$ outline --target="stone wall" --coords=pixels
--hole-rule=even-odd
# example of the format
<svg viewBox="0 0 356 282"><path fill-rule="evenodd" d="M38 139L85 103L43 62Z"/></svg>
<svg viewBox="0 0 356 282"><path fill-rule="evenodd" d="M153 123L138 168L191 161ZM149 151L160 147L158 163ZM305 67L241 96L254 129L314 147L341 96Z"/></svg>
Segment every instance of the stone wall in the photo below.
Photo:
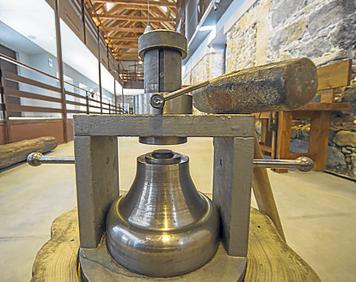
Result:
<svg viewBox="0 0 356 282"><path fill-rule="evenodd" d="M353 76L356 77L356 0L257 0L245 14L241 16L226 34L226 68L227 72L285 59L299 57L309 57L318 67L339 60L349 58L353 59ZM342 94L339 100L353 103L353 110L345 114L335 113L332 120L332 129L329 140L330 144L328 167L356 178L356 163L352 161L355 157L355 147L351 145L340 146L335 143L333 138L341 131L351 132L355 137L355 94L355 87L351 87L346 95ZM201 81L210 77L210 73L214 72L216 57L212 60L212 52L206 54L197 64L185 73L185 84ZM339 165L333 166L336 154L342 159L340 153L346 161L341 161L342 170ZM303 139L296 142L303 143Z"/></svg>
<svg viewBox="0 0 356 282"><path fill-rule="evenodd" d="M243 15L227 34L227 70L234 70L284 59L305 56L313 60L316 65L320 65L344 58L355 58L356 39L354 31L356 24L356 0L259 0Z"/></svg>
<svg viewBox="0 0 356 282"><path fill-rule="evenodd" d="M356 63L356 0L259 0L242 17L227 34L227 67L229 71L295 57L309 57L315 64L319 66L343 59L350 58ZM331 127L329 141L327 169L356 178L356 156L355 109L345 113L334 113L331 122ZM303 134L292 134L294 138L291 142L292 150L298 152L306 152L309 138L308 125L305 125ZM351 87L340 94L339 101L352 103L355 108L355 87ZM344 142L337 141L340 137ZM342 136L348 136L345 140Z"/></svg>
<svg viewBox="0 0 356 282"><path fill-rule="evenodd" d="M212 46L206 54L188 71L183 74L183 85L187 85L195 83L214 78L223 74L225 69L224 47L218 46Z"/></svg>

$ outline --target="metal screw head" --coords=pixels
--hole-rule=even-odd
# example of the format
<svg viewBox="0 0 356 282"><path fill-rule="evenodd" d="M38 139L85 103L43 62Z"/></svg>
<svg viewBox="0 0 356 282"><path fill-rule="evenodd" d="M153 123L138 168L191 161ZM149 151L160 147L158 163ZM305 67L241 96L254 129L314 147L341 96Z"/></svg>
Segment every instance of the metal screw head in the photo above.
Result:
<svg viewBox="0 0 356 282"><path fill-rule="evenodd" d="M32 166L40 166L41 164L42 153L38 152L34 152L30 154L27 157L27 163Z"/></svg>
<svg viewBox="0 0 356 282"><path fill-rule="evenodd" d="M159 109L163 109L165 101L163 96L160 94L155 94L151 96L150 103L153 108Z"/></svg>
<svg viewBox="0 0 356 282"><path fill-rule="evenodd" d="M314 161L311 159L307 157L303 156L296 159L300 162L300 165L298 166L298 170L305 172L311 171L313 169L314 165Z"/></svg>

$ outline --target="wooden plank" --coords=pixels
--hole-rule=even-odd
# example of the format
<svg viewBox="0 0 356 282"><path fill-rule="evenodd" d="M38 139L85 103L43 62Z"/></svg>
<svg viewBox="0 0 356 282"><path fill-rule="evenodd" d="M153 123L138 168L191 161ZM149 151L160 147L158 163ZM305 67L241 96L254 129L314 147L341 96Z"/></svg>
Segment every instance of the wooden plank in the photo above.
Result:
<svg viewBox="0 0 356 282"><path fill-rule="evenodd" d="M247 268L244 281L248 282L253 281L273 282L277 281L312 282L319 282L320 280L314 270L282 240L270 219L266 216L254 209L251 209L250 216L250 224L248 258ZM32 282L48 281L55 282L80 282L80 271L78 268L78 255L79 245L77 211L73 210L59 216L52 224L51 233L51 238L40 250L37 255L33 265ZM208 274L203 281L219 281L219 277L214 277ZM138 278L131 276L129 281L134 282L143 281L147 281L147 276L142 280ZM175 277L163 279L167 281L176 281ZM152 281L158 281L163 280L152 278Z"/></svg>
<svg viewBox="0 0 356 282"><path fill-rule="evenodd" d="M30 92L17 90L13 88L6 88L5 91L5 95L8 96L26 98L40 100L51 102L61 103L61 99L59 98L52 97L34 93Z"/></svg>
<svg viewBox="0 0 356 282"><path fill-rule="evenodd" d="M75 164L76 174L77 198L78 214L80 229L80 246L84 248L95 248L99 242L105 229L105 216L111 204L119 194L118 153L118 139L115 137L102 137L76 136L74 140L76 165Z"/></svg>
<svg viewBox="0 0 356 282"><path fill-rule="evenodd" d="M264 144L261 144L260 142L260 147L263 152L273 153L272 152L272 147L268 146Z"/></svg>
<svg viewBox="0 0 356 282"><path fill-rule="evenodd" d="M248 246L249 223L251 191L252 166L254 146L254 137L227 137L215 137L213 142L214 144L214 162L213 185L213 201L220 211L222 240L225 249L229 255L234 256L246 257Z"/></svg>
<svg viewBox="0 0 356 282"><path fill-rule="evenodd" d="M94 3L107 3L107 2L119 4L124 5L128 9L130 9L131 6L138 6L142 8L147 8L147 1L145 0L90 0ZM164 6L174 8L176 8L176 3L174 2L165 1L159 0L161 1L150 1L149 5L153 7L155 6L157 7Z"/></svg>
<svg viewBox="0 0 356 282"><path fill-rule="evenodd" d="M82 99L86 99L86 97L82 95L75 93L65 90L65 94L70 96Z"/></svg>
<svg viewBox="0 0 356 282"><path fill-rule="evenodd" d="M126 115L111 115L107 116L93 115L88 116L80 115L74 117L74 131L76 136L140 136L144 137L159 136L201 137L233 137L237 136L244 137L254 137L254 118L249 115L227 115L223 114L219 115L164 115L164 117L160 115Z"/></svg>
<svg viewBox="0 0 356 282"><path fill-rule="evenodd" d="M329 130L330 124L330 112L317 112L311 120L311 126L309 138L309 154L314 161L314 170L321 171L325 169L327 159L328 139Z"/></svg>
<svg viewBox="0 0 356 282"><path fill-rule="evenodd" d="M74 101L66 100L66 103L69 104L73 105L82 106L86 107L87 106L86 103L82 103Z"/></svg>
<svg viewBox="0 0 356 282"><path fill-rule="evenodd" d="M111 27L107 26L99 26L100 29L104 31L108 31L112 30L116 32L116 33L121 32L126 32L124 33L131 32L138 33L142 33L144 32L144 28L142 27L121 27L115 26Z"/></svg>
<svg viewBox="0 0 356 282"><path fill-rule="evenodd" d="M60 92L61 90L60 88L40 82L22 76L7 72L4 72L4 76L5 80L9 80L12 81L25 83L34 86L46 89L52 91L56 92Z"/></svg>
<svg viewBox="0 0 356 282"><path fill-rule="evenodd" d="M343 111L350 110L351 108L351 104L349 103L310 103L294 111Z"/></svg>
<svg viewBox="0 0 356 282"><path fill-rule="evenodd" d="M334 100L335 97L334 93L334 89L326 89L318 91L318 95L320 95L320 103L332 103L336 102Z"/></svg>
<svg viewBox="0 0 356 282"><path fill-rule="evenodd" d="M6 105L8 113L9 112L38 112L57 113L62 113L62 109L58 108L41 107L27 106L23 106L16 104L11 104L9 103Z"/></svg>
<svg viewBox="0 0 356 282"><path fill-rule="evenodd" d="M287 112L283 111L278 113L279 114L278 121L277 145L276 156L277 159L288 159L289 157L289 147L292 121L292 112ZM275 169L274 171L282 173L283 172L288 172L288 170L286 169Z"/></svg>
<svg viewBox="0 0 356 282"><path fill-rule="evenodd" d="M85 113L86 115L86 110L67 110L68 113L72 113L83 114Z"/></svg>
<svg viewBox="0 0 356 282"><path fill-rule="evenodd" d="M41 137L37 138L28 140L24 140L3 145L0 145L0 169L7 167L20 162L24 161L30 153L39 151L37 152L45 153L51 151L57 147L57 140L53 137Z"/></svg>
<svg viewBox="0 0 356 282"><path fill-rule="evenodd" d="M323 89L343 87L350 84L351 77L351 73L352 59L340 61L326 66L321 67L317 69L318 79L318 90L323 90Z"/></svg>
<svg viewBox="0 0 356 282"><path fill-rule="evenodd" d="M174 24L175 20L173 18L169 17L153 17L147 18L149 17L131 16L121 15L117 15L107 13L103 14L97 14L92 16L98 17L104 19L112 19L121 21L140 22L159 22L157 23L164 22L173 22Z"/></svg>

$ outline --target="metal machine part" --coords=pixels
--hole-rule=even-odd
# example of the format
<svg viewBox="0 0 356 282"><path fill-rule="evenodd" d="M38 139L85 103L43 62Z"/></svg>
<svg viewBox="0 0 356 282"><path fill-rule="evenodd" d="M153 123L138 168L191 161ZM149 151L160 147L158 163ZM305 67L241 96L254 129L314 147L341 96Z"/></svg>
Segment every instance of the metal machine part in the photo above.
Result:
<svg viewBox="0 0 356 282"><path fill-rule="evenodd" d="M165 92L171 92L181 88L181 80L182 58L186 57L187 45L187 41L185 37L179 33L166 30L152 30L144 33L139 39L138 45L139 55L144 60L144 94L138 95L136 104L139 108L137 114L188 114L192 113L192 99L190 95L183 95L176 99L166 103L164 108L158 110L152 107L149 102L151 97L154 93ZM138 140L146 144L169 145L185 143L187 138L176 138L172 137L168 138L162 137L143 137Z"/></svg>
<svg viewBox="0 0 356 282"><path fill-rule="evenodd" d="M110 253L117 262L134 272L156 277L168 277L183 274L194 270L203 265L213 257L217 249L219 238L219 216L216 208L206 196L198 192L190 176L189 169L189 157L167 150L157 150L137 157L137 174L132 186L127 194L114 201L108 214L106 230L107 234L107 245Z"/></svg>
<svg viewBox="0 0 356 282"><path fill-rule="evenodd" d="M307 157L300 157L295 160L268 159L253 159L253 167L261 167L279 169L285 168L286 169L297 169L303 172L307 172L312 170L314 165L313 160ZM27 160L28 164L32 166L38 166L42 164L74 164L75 162L74 157L57 157L43 156L43 154L39 152L35 152L28 155ZM168 136L164 138L169 138Z"/></svg>

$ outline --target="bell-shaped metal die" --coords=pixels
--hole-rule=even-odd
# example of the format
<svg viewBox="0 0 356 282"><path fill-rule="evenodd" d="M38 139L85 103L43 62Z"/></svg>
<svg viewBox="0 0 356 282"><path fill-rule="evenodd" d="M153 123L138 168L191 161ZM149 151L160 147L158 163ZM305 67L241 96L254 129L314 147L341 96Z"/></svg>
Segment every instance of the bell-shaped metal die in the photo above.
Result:
<svg viewBox="0 0 356 282"><path fill-rule="evenodd" d="M214 255L217 249L219 240L219 216L216 208L206 196L198 192L192 181L189 171L189 157L166 150L156 150L156 151L137 157L137 174L129 192L115 201L113 203L107 217L107 243L110 254L117 262L133 272L155 277L168 277L187 273L197 269L209 261Z"/></svg>

